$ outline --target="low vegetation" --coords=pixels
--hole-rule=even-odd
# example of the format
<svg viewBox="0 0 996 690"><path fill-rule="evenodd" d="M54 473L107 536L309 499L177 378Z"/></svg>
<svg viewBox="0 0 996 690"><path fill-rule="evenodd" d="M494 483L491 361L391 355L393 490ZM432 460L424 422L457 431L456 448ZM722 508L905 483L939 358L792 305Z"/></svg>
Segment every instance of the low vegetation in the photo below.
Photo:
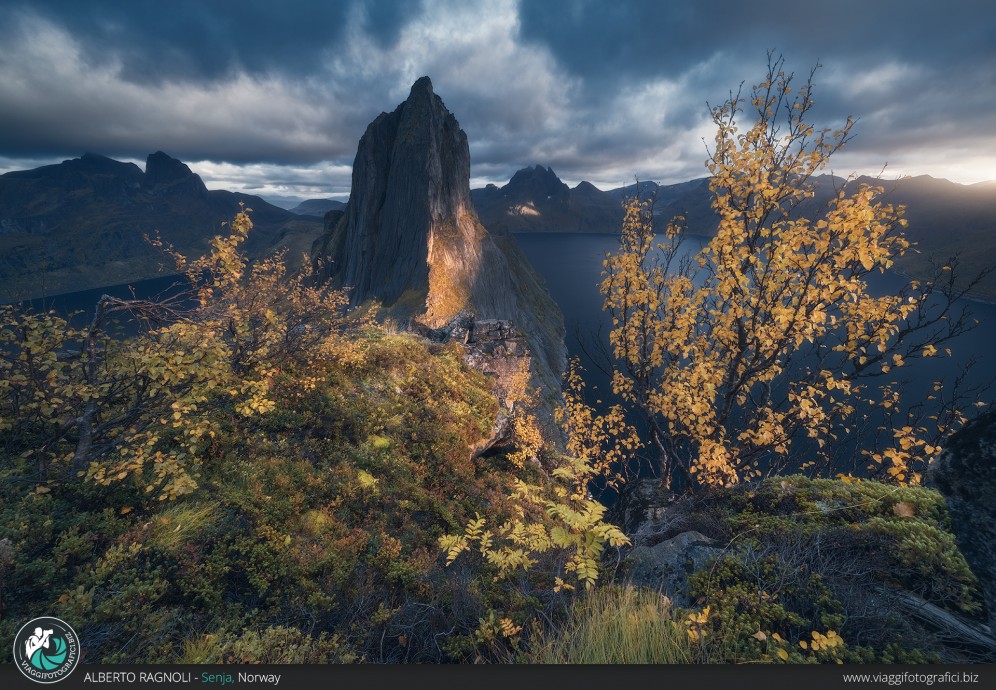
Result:
<svg viewBox="0 0 996 690"><path fill-rule="evenodd" d="M726 547L713 563L690 578L691 595L701 604L694 627L700 634L701 654L721 661L820 662L899 662L910 663L973 658L968 650L947 646L930 625L900 613L899 598L912 594L923 605L931 604L956 616L973 617L982 611L979 585L954 541L944 500L936 491L919 487L892 486L873 481L841 481L790 476L692 501L673 508L687 524L695 524Z"/></svg>
<svg viewBox="0 0 996 690"><path fill-rule="evenodd" d="M584 488L598 470L545 444L529 407L528 375L521 378L512 420L515 440L484 454L500 410L488 378L466 366L459 345L433 345L407 334L392 333L369 318L346 313L344 294L313 288L306 276L288 277L281 257L249 264L239 250L252 225L246 212L235 218L230 235L216 238L211 253L197 262L175 257L194 289L167 303L102 300L92 321L80 327L54 314L4 310L1 334L5 354L0 392L0 513L2 637L12 638L18 623L42 610L74 622L94 661L451 661L502 658L521 641L523 628L596 581L603 549L626 542ZM116 318L137 322L138 334L117 339L108 335Z"/></svg>
<svg viewBox="0 0 996 690"><path fill-rule="evenodd" d="M521 660L527 663L558 664L652 664L691 663L695 658L695 649L684 625L676 619L670 600L662 594L644 589L611 586L601 588L575 605L557 631L538 636L529 652Z"/></svg>

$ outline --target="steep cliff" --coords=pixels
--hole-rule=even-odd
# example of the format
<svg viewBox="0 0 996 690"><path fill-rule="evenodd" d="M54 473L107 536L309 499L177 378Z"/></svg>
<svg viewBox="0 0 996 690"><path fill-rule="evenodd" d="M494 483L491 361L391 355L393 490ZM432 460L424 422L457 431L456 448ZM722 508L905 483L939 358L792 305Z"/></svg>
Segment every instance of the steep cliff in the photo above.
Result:
<svg viewBox="0 0 996 690"><path fill-rule="evenodd" d="M382 113L369 126L360 140L353 168L350 200L341 218L327 224L326 233L314 247L315 260L325 261L324 275L338 286L349 287L354 304L375 300L397 321L415 320L432 328L443 326L464 310L481 319L510 320L524 335L534 356L534 369L547 393L559 388L559 378L565 367L563 315L511 238L491 235L478 219L469 190L470 159L467 136L432 88L428 76L415 81L407 100L390 113Z"/></svg>
<svg viewBox="0 0 996 690"><path fill-rule="evenodd" d="M926 480L938 489L946 498L952 519L952 527L962 551L981 583L986 600L988 623L992 629L996 629L996 413L990 412L979 417L951 438L944 452L930 465Z"/></svg>

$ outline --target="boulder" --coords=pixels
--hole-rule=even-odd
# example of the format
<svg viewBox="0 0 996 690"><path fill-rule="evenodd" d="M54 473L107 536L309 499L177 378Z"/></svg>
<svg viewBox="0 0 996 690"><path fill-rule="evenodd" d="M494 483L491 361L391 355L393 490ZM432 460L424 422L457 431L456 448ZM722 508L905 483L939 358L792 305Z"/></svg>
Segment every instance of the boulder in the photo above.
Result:
<svg viewBox="0 0 996 690"><path fill-rule="evenodd" d="M677 607L689 607L692 603L689 596L687 582L689 576L706 566L723 552L716 541L696 531L688 531L652 546L637 545L630 551L623 563L624 576L634 585L656 590L668 596Z"/></svg>

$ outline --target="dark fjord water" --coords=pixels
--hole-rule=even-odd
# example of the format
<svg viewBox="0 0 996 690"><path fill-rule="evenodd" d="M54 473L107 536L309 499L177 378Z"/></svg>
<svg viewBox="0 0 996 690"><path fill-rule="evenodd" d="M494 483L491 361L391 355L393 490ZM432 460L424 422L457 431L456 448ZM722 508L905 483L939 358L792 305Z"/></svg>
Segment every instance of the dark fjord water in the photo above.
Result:
<svg viewBox="0 0 996 690"><path fill-rule="evenodd" d="M517 234L516 239L535 269L545 281L552 296L563 312L567 329L567 343L569 354L584 357L575 332L591 338L601 332L600 340L607 346L611 320L602 310L603 299L598 289L605 255L617 250L618 236L605 234L538 233L534 234ZM910 398L921 398L927 395L933 381L952 379L964 363L974 360L972 382L988 381L996 377L996 305L964 300L957 307L967 308L979 323L977 328L950 344L953 354L951 358L940 357L912 360L896 371L896 380ZM888 273L871 275L870 287L874 294L896 293L907 280L900 274ZM589 381L604 393L608 388L609 379L585 361ZM700 237L689 237L685 244L689 252L697 251L708 239Z"/></svg>
<svg viewBox="0 0 996 690"><path fill-rule="evenodd" d="M176 294L189 285L180 275L168 275L144 280L69 293L34 299L27 302L34 310L46 310L53 309L62 315L82 311L81 318L90 319L101 296L106 295L121 299L144 299L169 296Z"/></svg>
<svg viewBox="0 0 996 690"><path fill-rule="evenodd" d="M567 347L571 355L584 356L575 333L589 338L598 337L607 346L610 320L602 310L602 298L598 289L605 255L617 249L617 236L607 234L533 233L515 235L519 244L564 314L567 331ZM996 378L996 305L964 300L958 308L969 309L979 326L950 345L954 357L913 360L895 372L909 394L925 395L933 381L952 378L965 362L975 360L972 381L981 382ZM136 282L58 295L30 302L35 309L54 309L61 313L82 311L81 319L89 319L100 296L106 294L121 298L146 298L174 294L187 284L179 276L169 275ZM898 274L871 275L871 289L878 294L897 291L906 280ZM585 361L590 384L604 393L608 391L608 379ZM686 241L687 251L697 251L707 239L693 236Z"/></svg>

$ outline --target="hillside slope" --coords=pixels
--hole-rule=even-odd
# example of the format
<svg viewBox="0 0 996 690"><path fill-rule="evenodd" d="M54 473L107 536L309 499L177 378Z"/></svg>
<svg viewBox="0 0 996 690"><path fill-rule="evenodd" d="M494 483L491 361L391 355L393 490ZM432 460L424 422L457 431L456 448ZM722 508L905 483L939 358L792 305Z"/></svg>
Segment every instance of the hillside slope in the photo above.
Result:
<svg viewBox="0 0 996 690"><path fill-rule="evenodd" d="M200 178L181 162L160 151L148 156L146 169L93 154L32 170L11 172L0 176L0 302L81 290L157 276L162 265L171 263L144 238L157 234L187 256L203 253L223 222L233 217L242 204L253 209L257 233L250 239L249 251L256 256L279 242L291 243L301 235L309 237L307 245L321 229L320 224L272 205L258 197L220 190L207 190Z"/></svg>

